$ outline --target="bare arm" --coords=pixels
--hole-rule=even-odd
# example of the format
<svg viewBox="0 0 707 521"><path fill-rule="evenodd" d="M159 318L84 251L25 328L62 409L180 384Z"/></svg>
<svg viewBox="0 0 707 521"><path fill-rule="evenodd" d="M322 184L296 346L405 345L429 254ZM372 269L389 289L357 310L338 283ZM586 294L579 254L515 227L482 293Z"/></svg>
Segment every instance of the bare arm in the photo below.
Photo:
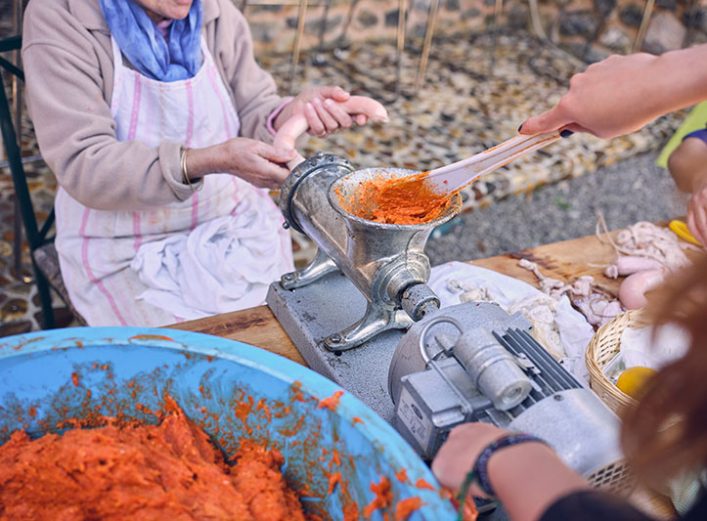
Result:
<svg viewBox="0 0 707 521"><path fill-rule="evenodd" d="M489 473L491 482L501 502L513 521L537 521L552 504L571 493L589 487L584 479L567 467L551 449L541 444L528 443L503 449L489 459Z"/></svg>
<svg viewBox="0 0 707 521"><path fill-rule="evenodd" d="M488 463L488 470L491 483L499 499L508 513L511 521L537 521L550 506L562 497L579 490L588 489L586 481L566 466L550 448L538 443L525 443L501 449L492 455ZM469 423L458 426L451 431L447 441L440 449L432 465L432 469L442 484L455 491L459 489L467 474L472 468L482 450L490 443L508 432L488 424L478 423ZM477 496L484 496L480 490L473 486L472 493Z"/></svg>
<svg viewBox="0 0 707 521"><path fill-rule="evenodd" d="M625 56L612 56L588 67L586 71L571 78L569 90L555 107L539 116L531 117L522 125L521 133L530 134L564 128L576 131L586 131L603 138L609 138L635 131L656 118L669 112L692 105L707 98L707 44L691 48L669 52L659 56L642 53Z"/></svg>

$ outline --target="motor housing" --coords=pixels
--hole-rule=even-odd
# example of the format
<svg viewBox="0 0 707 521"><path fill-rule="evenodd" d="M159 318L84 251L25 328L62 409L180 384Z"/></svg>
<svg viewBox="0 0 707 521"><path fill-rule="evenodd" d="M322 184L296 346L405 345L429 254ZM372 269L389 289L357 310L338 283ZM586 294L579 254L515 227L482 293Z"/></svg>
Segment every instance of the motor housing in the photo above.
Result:
<svg viewBox="0 0 707 521"><path fill-rule="evenodd" d="M405 439L427 460L432 459L452 428L462 423L474 421L488 422L506 429L533 434L547 442L569 466L598 486L619 491L631 486L618 442L619 421L615 414L592 392L555 361L531 335L531 326L520 314L508 315L496 304L471 302L444 308L414 324L399 342L389 370L389 390L395 404L395 426Z"/></svg>

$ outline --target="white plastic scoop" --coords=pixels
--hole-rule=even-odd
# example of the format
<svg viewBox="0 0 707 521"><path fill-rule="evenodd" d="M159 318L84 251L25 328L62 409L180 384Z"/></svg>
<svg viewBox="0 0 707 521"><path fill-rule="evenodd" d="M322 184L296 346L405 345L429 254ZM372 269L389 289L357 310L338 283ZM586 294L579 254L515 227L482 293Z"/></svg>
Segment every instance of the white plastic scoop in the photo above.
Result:
<svg viewBox="0 0 707 521"><path fill-rule="evenodd" d="M424 178L416 177L415 181L423 181L429 184L434 191L441 194L447 193L451 194L463 188L481 176L490 173L524 155L553 143L562 137L569 137L572 133L567 130L558 130L547 133L530 135L518 135L498 145L463 160L432 170Z"/></svg>

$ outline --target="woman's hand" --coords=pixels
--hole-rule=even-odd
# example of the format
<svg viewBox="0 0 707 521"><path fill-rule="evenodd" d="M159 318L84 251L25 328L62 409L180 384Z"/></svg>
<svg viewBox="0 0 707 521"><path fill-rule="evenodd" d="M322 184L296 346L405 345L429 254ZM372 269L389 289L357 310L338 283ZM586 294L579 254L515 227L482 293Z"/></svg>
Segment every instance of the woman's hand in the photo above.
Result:
<svg viewBox="0 0 707 521"><path fill-rule="evenodd" d="M569 90L553 109L527 120L520 129L521 134L533 134L564 128L574 131L590 132L598 137L609 138L633 132L659 116L690 105L707 98L707 71L703 65L707 56L707 44L666 53L658 56L642 53L625 56L612 56L588 67L586 71L572 77Z"/></svg>
<svg viewBox="0 0 707 521"><path fill-rule="evenodd" d="M283 150L253 139L238 137L215 146L198 149L189 149L187 156L187 169L190 179L197 179L211 173L227 173L237 176L259 188L274 188L279 187L289 173L288 169L281 166L294 158L297 153L293 150Z"/></svg>
<svg viewBox="0 0 707 521"><path fill-rule="evenodd" d="M309 87L292 100L279 114L274 123L275 130L279 130L282 124L295 114L303 114L307 120L310 134L319 137L323 137L341 128L349 128L355 123L361 126L367 122L367 118L364 114L350 115L342 108L338 106L338 102L347 101L351 95L340 87L325 86L327 87Z"/></svg>
<svg viewBox="0 0 707 521"><path fill-rule="evenodd" d="M460 488L467 474L471 470L482 450L491 443L509 432L486 423L466 423L452 429L446 441L439 450L432 464L433 472L442 485L450 489L456 493ZM471 490L473 495L477 497L484 497L484 493L474 485Z"/></svg>
<svg viewBox="0 0 707 521"><path fill-rule="evenodd" d="M649 54L641 53L624 56L612 56L588 67L586 71L575 75L571 78L569 90L554 108L538 116L532 117L523 124L520 132L524 134L534 134L564 128L574 131L588 132L603 138L609 138L635 131L662 113L664 92L657 93L654 88L656 63L659 58Z"/></svg>

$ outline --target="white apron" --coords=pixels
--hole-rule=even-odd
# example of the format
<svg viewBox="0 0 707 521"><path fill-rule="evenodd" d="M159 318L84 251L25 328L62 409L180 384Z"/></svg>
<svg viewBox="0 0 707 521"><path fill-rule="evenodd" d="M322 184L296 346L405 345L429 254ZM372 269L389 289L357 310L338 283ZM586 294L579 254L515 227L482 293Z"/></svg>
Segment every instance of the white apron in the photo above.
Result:
<svg viewBox="0 0 707 521"><path fill-rule="evenodd" d="M102 211L85 207L60 188L56 196L57 244L62 274L73 305L90 325L132 325L155 326L263 304L268 284L293 268L290 236L282 227L283 218L266 190L258 189L237 177L225 173L205 176L203 187L187 200L146 211L124 212ZM138 141L155 148L163 141L182 143L188 147L207 147L238 136L240 125L236 111L206 45L202 43L203 63L198 73L189 80L160 83L124 66L119 48L113 40L115 72L111 111L116 124L117 140Z"/></svg>

